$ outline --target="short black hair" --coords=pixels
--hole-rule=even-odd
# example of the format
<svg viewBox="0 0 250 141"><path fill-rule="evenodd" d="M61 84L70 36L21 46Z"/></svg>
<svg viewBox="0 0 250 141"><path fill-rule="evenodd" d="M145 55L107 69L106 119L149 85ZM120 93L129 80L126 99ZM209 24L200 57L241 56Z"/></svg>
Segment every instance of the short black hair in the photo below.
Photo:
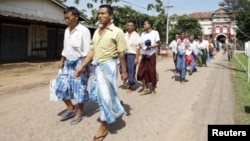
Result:
<svg viewBox="0 0 250 141"><path fill-rule="evenodd" d="M80 16L80 13L78 9L74 7L66 7L68 8L64 9L63 13L66 14L70 12L74 15L78 17Z"/></svg>
<svg viewBox="0 0 250 141"><path fill-rule="evenodd" d="M133 20L128 20L127 24L128 23L134 23L132 24L136 25L136 22Z"/></svg>
<svg viewBox="0 0 250 141"><path fill-rule="evenodd" d="M107 8L109 14L112 15L113 15L113 7L112 9L111 5L105 4L101 5L100 4L99 8Z"/></svg>
<svg viewBox="0 0 250 141"><path fill-rule="evenodd" d="M151 25L152 28L153 26L153 21L149 19L145 19L144 22L146 22Z"/></svg>

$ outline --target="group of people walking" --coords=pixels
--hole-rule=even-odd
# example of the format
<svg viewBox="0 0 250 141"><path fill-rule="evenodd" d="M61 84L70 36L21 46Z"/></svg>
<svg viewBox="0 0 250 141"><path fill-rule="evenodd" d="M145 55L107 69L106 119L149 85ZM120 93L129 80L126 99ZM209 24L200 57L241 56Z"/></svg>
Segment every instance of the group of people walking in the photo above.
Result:
<svg viewBox="0 0 250 141"><path fill-rule="evenodd" d="M195 66L203 67L203 66L207 67L207 62L216 55L217 52L219 52L221 47L210 40L208 40L203 36L187 35L186 31L175 35L175 39L170 43L169 47L172 48L173 55L173 59L175 66L174 72L175 74L179 73L181 83L187 80L185 78L188 70L189 70L189 75L192 75L192 73L197 71L197 67Z"/></svg>
<svg viewBox="0 0 250 141"><path fill-rule="evenodd" d="M128 21L127 26L127 33L123 31L112 23L113 15L113 8L109 5L101 5L98 10L98 19L102 26L95 31L92 38L89 29L78 22L80 14L78 10L74 7L69 7L64 10L64 17L68 26L65 31L64 38L64 47L61 54L62 55L59 66L62 71L60 75L56 79L56 85L55 90L57 97L65 103L67 110L61 116L61 121L72 119L70 123L72 125L78 124L82 120L84 104L90 100L99 105L100 117L100 126L93 139L94 141L103 140L108 133L108 125L114 122L123 115L124 111L123 105L120 101L117 89L117 80L119 74L124 83L128 82L127 92L131 92L133 87L139 80L142 84L142 94L156 94L157 78L158 76L156 68L157 50L160 45L160 37L158 31L153 29L153 21L148 19L144 21L144 30L140 35L136 31L136 25L134 21ZM187 66L190 66L189 73L190 75L197 70L196 63L200 66L207 66L207 55L213 58L215 54L216 47L207 40L200 36L195 37L194 35L187 36L185 32L175 35L175 39L171 42L170 46L173 52L173 58L175 66L175 74L179 73L181 82L185 81ZM91 78L90 83L90 90L87 89L89 78ZM148 86L150 82L152 86L151 90ZM73 105L72 99L78 104Z"/></svg>
<svg viewBox="0 0 250 141"><path fill-rule="evenodd" d="M141 81L143 88L143 94L149 93L156 94L155 90L157 82L156 59L156 53L157 49L160 45L160 39L158 31L152 29L153 21L148 19L144 21L144 32L140 35L135 31L136 27L135 22L131 21L128 21L127 26L127 32L125 33L111 22L113 17L113 8L109 5L101 5L98 10L98 19L102 26L95 31L91 40L90 30L78 22L80 14L78 10L74 7L69 7L64 10L64 17L68 26L65 31L64 38L64 46L61 54L62 56L58 68L62 70L56 79L55 90L57 97L65 103L67 110L61 114L61 121L72 119L70 123L72 125L78 124L82 119L84 111L84 104L90 100L99 105L100 117L99 116L100 126L93 139L95 141L103 140L108 133L108 125L116 121L117 118L122 116L124 112L124 109L117 92L117 83L118 75L120 75L123 82L128 82L127 91L130 92L137 81ZM90 83L90 90L87 89L89 78L91 78ZM152 83L152 89L150 90L147 83ZM78 104L73 104L72 100L73 100ZM137 65L139 66L136 74Z"/></svg>

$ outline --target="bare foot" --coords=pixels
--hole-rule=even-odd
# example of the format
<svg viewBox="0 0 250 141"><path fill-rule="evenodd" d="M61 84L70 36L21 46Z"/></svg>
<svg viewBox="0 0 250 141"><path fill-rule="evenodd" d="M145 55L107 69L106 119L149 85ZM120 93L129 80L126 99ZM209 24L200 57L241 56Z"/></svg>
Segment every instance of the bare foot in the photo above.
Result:
<svg viewBox="0 0 250 141"><path fill-rule="evenodd" d="M132 90L128 88L127 91L127 93L131 93L132 91Z"/></svg>
<svg viewBox="0 0 250 141"><path fill-rule="evenodd" d="M156 91L152 91L151 93L154 97L156 95Z"/></svg>
<svg viewBox="0 0 250 141"><path fill-rule="evenodd" d="M108 133L107 122L101 122L101 125L98 131L94 137L93 141L102 141Z"/></svg>
<svg viewBox="0 0 250 141"><path fill-rule="evenodd" d="M131 86L128 86L127 91L127 93L131 93L132 91Z"/></svg>

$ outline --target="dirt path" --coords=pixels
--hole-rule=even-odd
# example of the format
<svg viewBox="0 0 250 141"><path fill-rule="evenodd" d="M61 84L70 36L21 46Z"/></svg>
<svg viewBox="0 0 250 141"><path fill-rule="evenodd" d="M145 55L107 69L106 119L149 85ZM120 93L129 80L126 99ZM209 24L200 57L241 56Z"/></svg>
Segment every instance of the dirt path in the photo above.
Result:
<svg viewBox="0 0 250 141"><path fill-rule="evenodd" d="M129 94L123 89L121 81L118 82L120 99L123 101L126 112L123 117L114 124L110 125L110 134L104 139L108 141L153 141L157 140L170 141L202 141L207 140L207 124L234 124L233 115L234 104L230 78L230 69L227 64L226 57L219 53L214 60L208 63L208 67L198 68L198 72L191 76L187 76L188 82L182 84L174 78L172 70L173 64L171 57L158 60L157 67L160 78L157 90L157 96L153 96L149 95L141 96L137 92L139 89ZM90 141L98 128L97 119L99 115L97 106L91 103L85 104L85 111L84 120L77 125L73 126L69 125L70 121L60 122L60 117L56 114L65 108L63 103L49 102L48 85L43 86L30 89L5 95L0 95L0 107L2 107L0 111L0 141L57 141L67 141L71 140L78 141Z"/></svg>

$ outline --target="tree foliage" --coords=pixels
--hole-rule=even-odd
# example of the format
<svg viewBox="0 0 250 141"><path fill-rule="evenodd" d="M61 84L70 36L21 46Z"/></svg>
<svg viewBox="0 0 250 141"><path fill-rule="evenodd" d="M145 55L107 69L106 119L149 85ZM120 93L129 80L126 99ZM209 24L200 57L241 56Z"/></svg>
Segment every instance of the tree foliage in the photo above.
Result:
<svg viewBox="0 0 250 141"><path fill-rule="evenodd" d="M165 41L166 37L166 29L167 19L167 15L165 13L165 9L162 1L160 0L155 0L156 3L154 4L148 4L147 9L150 10L155 10L158 14L157 16L153 16L151 17L154 22L153 30L154 29L158 31L160 35L161 41Z"/></svg>
<svg viewBox="0 0 250 141"><path fill-rule="evenodd" d="M182 32L185 32L189 34L189 35L193 35L197 36L198 35L202 35L202 29L200 24L199 23L197 18L191 17L187 15L182 15L184 16L179 16L177 19L177 25L176 25L170 30L169 37L170 41L174 39L174 35L178 33L178 34Z"/></svg>
<svg viewBox="0 0 250 141"><path fill-rule="evenodd" d="M224 5L224 7L228 10L233 13L231 18L236 20L237 26L238 27L236 31L237 31L237 38L240 40L244 41L248 41L250 38L250 19L250 1L248 0L224 0L225 7Z"/></svg>

